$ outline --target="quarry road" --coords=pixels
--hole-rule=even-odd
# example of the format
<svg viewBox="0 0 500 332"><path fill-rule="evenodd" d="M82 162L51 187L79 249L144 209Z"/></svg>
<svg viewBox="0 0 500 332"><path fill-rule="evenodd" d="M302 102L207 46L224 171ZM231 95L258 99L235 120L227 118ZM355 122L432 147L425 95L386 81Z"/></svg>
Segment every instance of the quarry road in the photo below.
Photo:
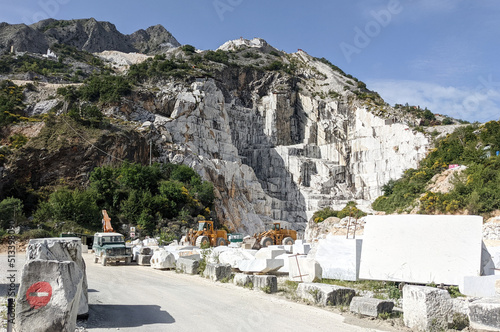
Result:
<svg viewBox="0 0 500 332"><path fill-rule="evenodd" d="M204 278L167 271L156 270L146 266L130 265L111 265L105 266L93 263L93 255L83 254L86 262L89 291L89 320L83 324L88 331L108 331L112 330L129 331L241 331L257 331L261 330L272 331L378 331L371 327L345 324L343 316L324 309L290 301L276 295L270 295L236 286L229 283L215 283Z"/></svg>

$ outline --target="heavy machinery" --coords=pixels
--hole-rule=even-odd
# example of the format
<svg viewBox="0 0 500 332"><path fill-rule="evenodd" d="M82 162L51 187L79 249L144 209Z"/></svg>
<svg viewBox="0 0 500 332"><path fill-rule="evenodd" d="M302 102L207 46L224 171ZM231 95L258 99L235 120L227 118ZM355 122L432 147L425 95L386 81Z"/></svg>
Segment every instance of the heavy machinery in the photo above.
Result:
<svg viewBox="0 0 500 332"><path fill-rule="evenodd" d="M272 224L273 225L271 229L264 232L258 234L254 234L253 238L255 238L256 242L262 247L266 247L270 245L290 245L294 244L294 243L297 238L297 232L294 230L292 230L281 228L281 224L278 222Z"/></svg>
<svg viewBox="0 0 500 332"><path fill-rule="evenodd" d="M185 242L187 242L194 246L200 247L209 245L210 246L218 246L230 244L229 243L226 230L215 230L214 227L213 221L199 221L198 228L197 230L191 229L187 233L185 238Z"/></svg>

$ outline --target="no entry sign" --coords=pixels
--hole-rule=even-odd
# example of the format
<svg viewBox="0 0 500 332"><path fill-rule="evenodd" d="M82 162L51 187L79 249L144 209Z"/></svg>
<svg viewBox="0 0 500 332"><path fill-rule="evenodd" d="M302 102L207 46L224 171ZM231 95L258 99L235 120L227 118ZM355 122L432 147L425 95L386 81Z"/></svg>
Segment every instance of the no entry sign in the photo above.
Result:
<svg viewBox="0 0 500 332"><path fill-rule="evenodd" d="M47 282L37 282L30 286L26 292L26 296L27 300L31 307L35 309L39 309L47 305L51 298L52 294L52 289L51 285Z"/></svg>

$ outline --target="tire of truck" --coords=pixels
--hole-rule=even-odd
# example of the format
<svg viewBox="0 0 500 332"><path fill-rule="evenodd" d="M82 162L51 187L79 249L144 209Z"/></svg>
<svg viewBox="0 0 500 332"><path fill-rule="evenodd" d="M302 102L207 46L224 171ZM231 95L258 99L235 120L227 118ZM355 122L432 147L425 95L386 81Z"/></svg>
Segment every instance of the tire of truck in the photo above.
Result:
<svg viewBox="0 0 500 332"><path fill-rule="evenodd" d="M198 238L197 236L196 243L195 241L196 246L201 248L202 245L210 244L210 242L207 236L199 236Z"/></svg>
<svg viewBox="0 0 500 332"><path fill-rule="evenodd" d="M125 260L125 264L127 265L131 264L132 257L131 259L131 257L127 257Z"/></svg>
<svg viewBox="0 0 500 332"><path fill-rule="evenodd" d="M101 262L103 266L106 266L107 264L107 258L106 256L102 256L101 258Z"/></svg>
<svg viewBox="0 0 500 332"><path fill-rule="evenodd" d="M283 239L282 244L285 245L292 245L294 244L294 240L290 237L287 237Z"/></svg>
<svg viewBox="0 0 500 332"><path fill-rule="evenodd" d="M269 237L264 237L260 242L261 247L265 248L266 247L267 247L273 244L273 240Z"/></svg>
<svg viewBox="0 0 500 332"><path fill-rule="evenodd" d="M216 239L216 246L223 246L227 245L227 243L225 239L220 237Z"/></svg>

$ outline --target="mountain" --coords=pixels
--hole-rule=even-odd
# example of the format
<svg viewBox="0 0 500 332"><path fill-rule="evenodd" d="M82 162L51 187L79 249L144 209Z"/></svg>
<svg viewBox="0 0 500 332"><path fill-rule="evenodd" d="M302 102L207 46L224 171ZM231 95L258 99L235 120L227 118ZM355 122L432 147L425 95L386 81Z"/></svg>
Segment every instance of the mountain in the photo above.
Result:
<svg viewBox="0 0 500 332"><path fill-rule="evenodd" d="M101 22L92 18L88 19L64 20L47 19L28 26L24 24L11 25L6 23L0 23L0 52L10 51L12 45L17 52L46 53L48 48L54 44L62 44L93 53L109 50L114 50L124 52L136 52L150 54L161 53L171 48L180 46L179 42L164 28L159 25L144 30L140 30L130 35L124 35L119 32L114 25L108 22Z"/></svg>
<svg viewBox="0 0 500 332"><path fill-rule="evenodd" d="M186 164L215 186L215 217L231 229L251 234L276 221L302 231L315 211L327 207L340 209L351 199L365 210L380 195L385 184L402 176L407 168L416 168L431 146L431 138L415 125L420 124L411 107L396 109L385 103L377 93L369 90L364 83L344 72L326 60L313 57L301 50L291 54L279 51L261 39L229 41L215 51L197 51L190 45L174 48L176 41L163 27L157 26L126 36L120 34L112 24L92 20L45 21L29 26L0 25L0 37L9 33L43 36L37 49L32 47L31 52L43 51L43 43L66 43L77 48L63 61L81 61L64 63L67 67L54 69L45 62L38 62L39 66L48 66L37 75L34 88L24 88L24 101L18 105L20 117L46 117L43 123L26 122L2 130L2 144L6 145L15 134L25 135L29 142L8 154L0 174L0 198L48 190L63 181L71 186L86 186L90 172L97 166L113 164L123 160L147 164L150 150L153 162ZM92 104L98 127L73 127L64 115L80 110L80 116L88 110ZM22 69L34 66L15 62L33 60L11 56L3 60L16 63L18 72L6 70L3 78L25 77ZM151 54L163 52L168 47L168 53L154 57L142 57L135 62L118 61L131 55L119 53L139 49ZM96 62L79 54L79 50L101 51L116 50ZM67 83L78 82L73 89L57 90L59 83ZM113 59L112 66L93 67L98 62ZM1 44L7 45L3 36Z"/></svg>

